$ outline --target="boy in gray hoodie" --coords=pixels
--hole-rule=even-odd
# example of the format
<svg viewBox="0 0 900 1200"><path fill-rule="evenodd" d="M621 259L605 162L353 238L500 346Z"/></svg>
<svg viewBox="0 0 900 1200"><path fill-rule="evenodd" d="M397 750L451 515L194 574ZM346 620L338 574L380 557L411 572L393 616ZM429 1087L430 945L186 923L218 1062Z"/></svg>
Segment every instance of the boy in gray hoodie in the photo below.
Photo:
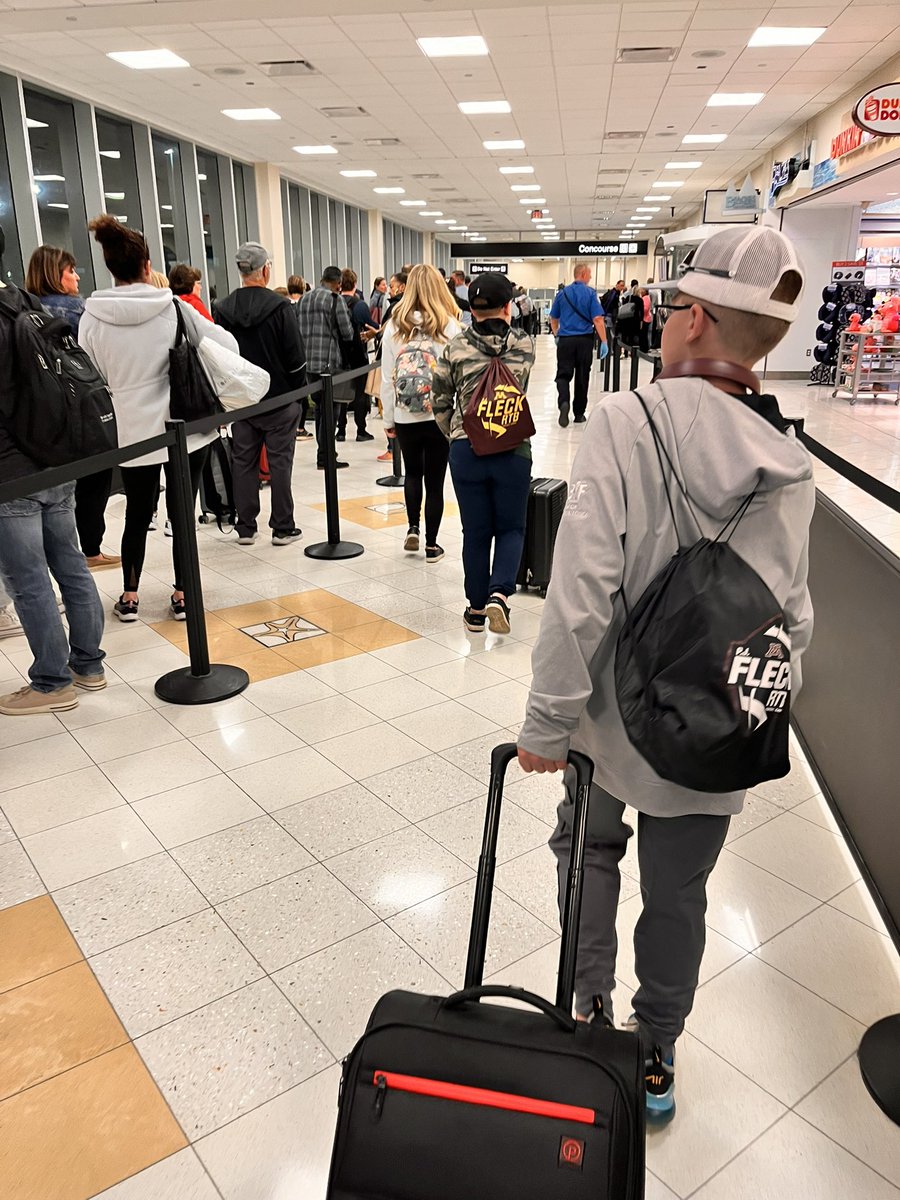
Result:
<svg viewBox="0 0 900 1200"><path fill-rule="evenodd" d="M519 743L519 761L526 773L563 771L570 747L590 755L596 765L590 808L576 991L576 1014L585 1020L598 1013L610 1019L617 945L615 923L620 881L619 864L633 830L624 820L626 804L636 809L643 909L635 930L635 962L639 985L629 1026L640 1032L645 1047L648 1114L666 1117L674 1112L674 1046L692 1006L705 944L706 883L725 841L731 817L741 811L745 793L712 794L693 791L662 779L628 740L617 702L614 675L616 645L625 617L623 592L633 606L677 549L661 468L647 416L634 392L610 395L592 416L573 465L569 500L556 545L553 577L533 658L533 683ZM751 368L780 341L797 315L804 280L792 245L775 229L740 226L717 233L701 246L660 306L664 371L641 393L705 536L715 537L744 499L757 492L730 545L762 577L783 610L791 638L792 690L800 689L800 660L812 634L812 611L807 586L808 531L815 500L811 461L804 447L787 433L774 396L763 395ZM569 787L551 843L564 884L572 831L572 791ZM694 530L685 499L669 480L681 527Z"/></svg>

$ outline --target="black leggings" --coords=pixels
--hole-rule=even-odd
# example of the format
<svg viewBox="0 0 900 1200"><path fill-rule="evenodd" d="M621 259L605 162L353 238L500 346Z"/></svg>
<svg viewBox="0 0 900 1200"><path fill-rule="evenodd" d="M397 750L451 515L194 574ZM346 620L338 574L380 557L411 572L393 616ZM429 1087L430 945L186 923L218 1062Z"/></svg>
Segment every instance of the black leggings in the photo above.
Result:
<svg viewBox="0 0 900 1200"><path fill-rule="evenodd" d="M122 478L126 501L125 521L121 549L123 576L123 592L138 592L144 562L148 527L155 511L159 494L160 464L143 466L122 466ZM192 494L195 503L202 471L209 449L205 446L190 454L189 459ZM180 549L177 536L173 541L173 560L175 575L174 590L183 591L183 581L180 563ZM173 494L174 481L167 461L164 465L169 496Z"/></svg>
<svg viewBox="0 0 900 1200"><path fill-rule="evenodd" d="M449 443L434 420L396 424L396 432L399 439L405 478L405 498L409 525L419 527L421 517L424 479L425 503L426 547L435 547L444 509L444 482L449 456Z"/></svg>
<svg viewBox="0 0 900 1200"><path fill-rule="evenodd" d="M95 474L83 477L76 481L75 490L75 519L82 552L87 557L97 557L101 552L101 546L105 531L105 510L109 499L112 480L112 468Z"/></svg>

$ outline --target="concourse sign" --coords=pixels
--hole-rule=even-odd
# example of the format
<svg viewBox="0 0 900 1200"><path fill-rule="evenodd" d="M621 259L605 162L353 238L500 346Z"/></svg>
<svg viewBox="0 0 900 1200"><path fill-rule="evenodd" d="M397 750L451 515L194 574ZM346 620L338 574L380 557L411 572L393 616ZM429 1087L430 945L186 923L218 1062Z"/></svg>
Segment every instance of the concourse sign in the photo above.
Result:
<svg viewBox="0 0 900 1200"><path fill-rule="evenodd" d="M512 259L544 258L551 257L605 258L644 256L648 253L648 241L606 240L593 240L585 239L580 241L559 241L479 243L477 247L481 262L490 259L498 259L508 263ZM466 258L471 254L473 247L467 243L451 243L450 258Z"/></svg>

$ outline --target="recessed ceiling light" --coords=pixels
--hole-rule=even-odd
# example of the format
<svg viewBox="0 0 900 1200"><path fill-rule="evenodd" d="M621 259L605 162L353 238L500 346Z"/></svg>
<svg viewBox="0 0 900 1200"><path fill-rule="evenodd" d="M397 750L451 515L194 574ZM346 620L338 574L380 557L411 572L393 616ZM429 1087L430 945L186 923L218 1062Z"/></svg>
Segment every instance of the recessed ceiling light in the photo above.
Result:
<svg viewBox="0 0 900 1200"><path fill-rule="evenodd" d="M532 166L508 166L499 168L500 173L505 175L522 174L533 174L536 169Z"/></svg>
<svg viewBox="0 0 900 1200"><path fill-rule="evenodd" d="M637 207L635 211L638 213L655 213L661 211L659 207L647 207L643 206L641 207Z"/></svg>
<svg viewBox="0 0 900 1200"><path fill-rule="evenodd" d="M32 176L35 182L65 182L65 177L57 174L40 174Z"/></svg>
<svg viewBox="0 0 900 1200"><path fill-rule="evenodd" d="M405 194L405 189L401 187L377 187L373 189L374 193L383 195L400 194Z"/></svg>
<svg viewBox="0 0 900 1200"><path fill-rule="evenodd" d="M707 107L749 107L760 103L765 97L765 93L750 92L746 93L731 93L720 92L712 94L707 102Z"/></svg>
<svg viewBox="0 0 900 1200"><path fill-rule="evenodd" d="M451 231L464 232L468 230L468 226L462 225L451 224L449 227Z"/></svg>
<svg viewBox="0 0 900 1200"><path fill-rule="evenodd" d="M108 159L117 160L121 159L121 152L117 150L100 150L99 155Z"/></svg>
<svg viewBox="0 0 900 1200"><path fill-rule="evenodd" d="M342 170L340 172L341 176L348 178L373 178L377 177L377 172L370 170Z"/></svg>
<svg viewBox="0 0 900 1200"><path fill-rule="evenodd" d="M444 219L442 220L436 220L435 223L436 225L447 226L455 226L455 219Z"/></svg>
<svg viewBox="0 0 900 1200"><path fill-rule="evenodd" d="M682 144L694 144L699 145L703 144L710 145L720 144L726 140L727 134L690 134L683 137Z"/></svg>
<svg viewBox="0 0 900 1200"><path fill-rule="evenodd" d="M417 38L417 43L424 54L430 58L484 56L490 54L484 37L473 35L468 36L426 37Z"/></svg>
<svg viewBox="0 0 900 1200"><path fill-rule="evenodd" d="M516 150L525 150L525 145L524 140L518 139L510 140L488 140L483 142L484 149L491 151Z"/></svg>
<svg viewBox="0 0 900 1200"><path fill-rule="evenodd" d="M430 210L421 212L421 216L435 217L439 217L443 216L443 212L439 210Z"/></svg>
<svg viewBox="0 0 900 1200"><path fill-rule="evenodd" d="M661 180L650 184L651 188L657 188L676 189L684 186L683 181L677 180L665 181L667 180Z"/></svg>
<svg viewBox="0 0 900 1200"><path fill-rule="evenodd" d="M546 201L546 197L527 197L519 199L519 203L522 205L543 205Z"/></svg>
<svg viewBox="0 0 900 1200"><path fill-rule="evenodd" d="M125 192L105 192L104 195L106 199L119 201L125 199Z"/></svg>
<svg viewBox="0 0 900 1200"><path fill-rule="evenodd" d="M512 185L510 189L514 192L532 192L541 190L541 185L535 184L521 184L517 185Z"/></svg>
<svg viewBox="0 0 900 1200"><path fill-rule="evenodd" d="M428 203L423 200L403 200L399 202L401 206L412 207L423 207Z"/></svg>
<svg viewBox="0 0 900 1200"><path fill-rule="evenodd" d="M302 155L324 155L337 154L338 152L336 148L330 145L311 145L309 146L293 146L294 151Z"/></svg>
<svg viewBox="0 0 900 1200"><path fill-rule="evenodd" d="M281 119L280 115L269 108L239 108L231 109L221 110L222 114L236 121L272 121Z"/></svg>
<svg viewBox="0 0 900 1200"><path fill-rule="evenodd" d="M137 70L184 68L191 66L189 62L168 50L167 49L117 52L108 53L107 56L125 66Z"/></svg>
<svg viewBox="0 0 900 1200"><path fill-rule="evenodd" d="M496 100L494 101L481 101L459 102L458 108L464 115L511 114L511 106L507 100Z"/></svg>
<svg viewBox="0 0 900 1200"><path fill-rule="evenodd" d="M702 161L692 161L678 162L672 161L666 163L664 169L697 169L703 165Z"/></svg>
<svg viewBox="0 0 900 1200"><path fill-rule="evenodd" d="M26 117L26 127L30 129L44 128L48 128L48 123L43 122L35 119Z"/></svg>
<svg viewBox="0 0 900 1200"><path fill-rule="evenodd" d="M809 46L819 39L825 31L825 27L791 27L759 26L748 42L748 47L778 47Z"/></svg>

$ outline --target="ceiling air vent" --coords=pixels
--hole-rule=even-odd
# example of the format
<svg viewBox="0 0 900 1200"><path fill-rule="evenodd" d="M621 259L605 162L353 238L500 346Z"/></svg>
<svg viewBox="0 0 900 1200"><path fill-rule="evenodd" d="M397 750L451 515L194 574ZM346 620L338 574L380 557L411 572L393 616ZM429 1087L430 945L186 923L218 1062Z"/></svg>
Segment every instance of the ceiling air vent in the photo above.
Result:
<svg viewBox="0 0 900 1200"><path fill-rule="evenodd" d="M597 171L598 176L608 176L612 175L619 176L627 176L628 172L627 170L619 168L613 169L601 169Z"/></svg>
<svg viewBox="0 0 900 1200"><path fill-rule="evenodd" d="M259 65L267 75L273 78L292 78L319 75L320 73L313 65L306 60L299 59L297 60L286 60L263 62Z"/></svg>
<svg viewBox="0 0 900 1200"><path fill-rule="evenodd" d="M642 139L645 135L645 131L608 131L605 135L606 140L614 140L621 141Z"/></svg>
<svg viewBox="0 0 900 1200"><path fill-rule="evenodd" d="M616 59L617 63L631 65L644 65L658 63L667 63L676 59L677 51L676 47L627 47L619 49Z"/></svg>
<svg viewBox="0 0 900 1200"><path fill-rule="evenodd" d="M410 178L422 181L425 180L432 180L440 178L439 173L421 173L417 174L412 174Z"/></svg>
<svg viewBox="0 0 900 1200"><path fill-rule="evenodd" d="M330 119L347 119L370 116L364 108L357 106L334 106L332 107L325 107L319 110L324 116Z"/></svg>
<svg viewBox="0 0 900 1200"><path fill-rule="evenodd" d="M393 137L374 137L374 138L364 138L364 144L371 147L385 147L400 146L401 142L399 138Z"/></svg>

